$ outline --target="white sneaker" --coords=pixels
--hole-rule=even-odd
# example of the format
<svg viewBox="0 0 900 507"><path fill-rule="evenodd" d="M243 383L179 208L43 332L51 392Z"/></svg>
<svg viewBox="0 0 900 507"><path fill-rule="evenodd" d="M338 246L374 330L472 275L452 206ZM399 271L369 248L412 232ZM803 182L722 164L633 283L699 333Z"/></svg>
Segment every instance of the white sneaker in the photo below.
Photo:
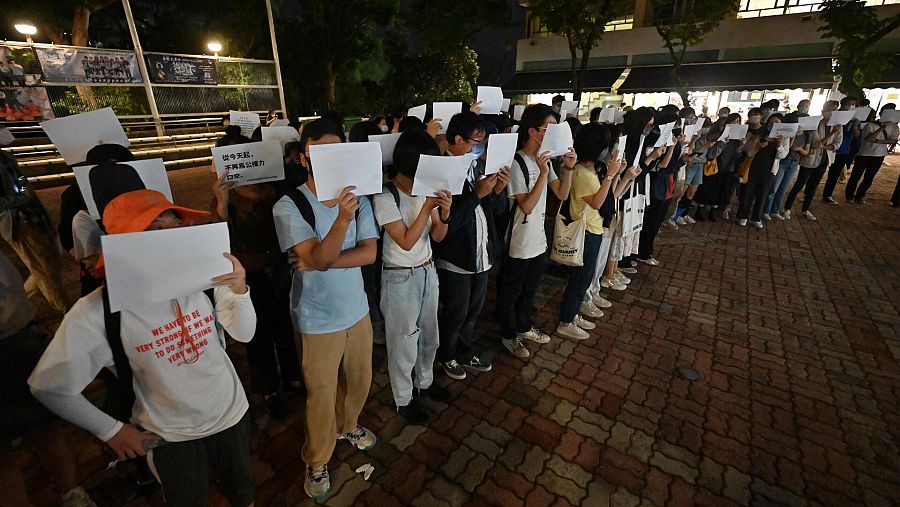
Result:
<svg viewBox="0 0 900 507"><path fill-rule="evenodd" d="M581 304L579 309L580 313L593 318L598 318L603 316L604 312L599 308L591 302Z"/></svg>
<svg viewBox="0 0 900 507"><path fill-rule="evenodd" d="M59 499L59 505L62 507L97 507L97 505L82 487L78 486L61 495Z"/></svg>
<svg viewBox="0 0 900 507"><path fill-rule="evenodd" d="M671 228L677 230L678 226L675 221L670 218L668 218L663 222L663 226Z"/></svg>
<svg viewBox="0 0 900 507"><path fill-rule="evenodd" d="M532 341L536 343L545 344L550 341L550 336L539 329L533 326L528 332L518 334L520 339L527 339Z"/></svg>
<svg viewBox="0 0 900 507"><path fill-rule="evenodd" d="M785 220L790 220L791 218L791 210L786 210L783 215Z"/></svg>
<svg viewBox="0 0 900 507"><path fill-rule="evenodd" d="M814 221L816 221L817 220L815 216L810 212L812 211L808 211L804 212L803 216L809 220Z"/></svg>
<svg viewBox="0 0 900 507"><path fill-rule="evenodd" d="M688 221L687 223L685 216L681 216L675 221L677 225L687 225Z"/></svg>
<svg viewBox="0 0 900 507"><path fill-rule="evenodd" d="M740 219L739 222L739 226L746 226L748 221L747 219Z"/></svg>
<svg viewBox="0 0 900 507"><path fill-rule="evenodd" d="M573 323L578 327L584 330L592 330L596 328L596 324L592 322L585 319L579 315L576 314Z"/></svg>
<svg viewBox="0 0 900 507"><path fill-rule="evenodd" d="M776 213L771 215L771 217L775 219L780 221L784 221L785 219L785 217L778 213Z"/></svg>
<svg viewBox="0 0 900 507"><path fill-rule="evenodd" d="M627 267L625 268L619 268L619 271L623 273L624 274L634 274L639 273L637 269L633 267Z"/></svg>
<svg viewBox="0 0 900 507"><path fill-rule="evenodd" d="M513 339L509 339L503 338L502 343L507 350L513 355L520 358L527 358L530 356L530 352L528 350L524 345L518 336Z"/></svg>
<svg viewBox="0 0 900 507"><path fill-rule="evenodd" d="M377 439L371 431L364 427L358 425L355 429L350 432L337 435L337 440L346 440L360 450L369 450L376 444Z"/></svg>
<svg viewBox="0 0 900 507"><path fill-rule="evenodd" d="M601 286L605 288L618 291L622 291L626 289L626 286L618 283L615 280L605 277L601 279Z"/></svg>
<svg viewBox="0 0 900 507"><path fill-rule="evenodd" d="M595 305L599 308L608 308L612 306L611 302L598 294L592 297L592 301L594 305Z"/></svg>
<svg viewBox="0 0 900 507"><path fill-rule="evenodd" d="M312 498L317 499L321 498L328 494L330 487L330 479L326 464L316 467L307 466L307 474L304 483L304 489L307 495Z"/></svg>
<svg viewBox="0 0 900 507"><path fill-rule="evenodd" d="M613 275L612 280L622 285L628 285L632 280L617 270Z"/></svg>
<svg viewBox="0 0 900 507"><path fill-rule="evenodd" d="M685 215L681 218L688 224L695 224L696 222L696 220L692 218L692 217L688 215Z"/></svg>
<svg viewBox="0 0 900 507"><path fill-rule="evenodd" d="M584 340L589 338L590 336L587 332L579 327L573 323L565 324L566 325L560 324L557 328L556 333L561 336L566 337L577 340Z"/></svg>
<svg viewBox="0 0 900 507"><path fill-rule="evenodd" d="M767 221L771 221L772 220L772 216L771 215L766 213L762 215L762 218Z"/></svg>
<svg viewBox="0 0 900 507"><path fill-rule="evenodd" d="M762 222L760 221L754 221L750 223L756 228L761 229L764 227L764 226Z"/></svg>
<svg viewBox="0 0 900 507"><path fill-rule="evenodd" d="M648 259L642 259L638 257L637 260L642 263L652 266L656 266L659 265L659 261L652 257Z"/></svg>

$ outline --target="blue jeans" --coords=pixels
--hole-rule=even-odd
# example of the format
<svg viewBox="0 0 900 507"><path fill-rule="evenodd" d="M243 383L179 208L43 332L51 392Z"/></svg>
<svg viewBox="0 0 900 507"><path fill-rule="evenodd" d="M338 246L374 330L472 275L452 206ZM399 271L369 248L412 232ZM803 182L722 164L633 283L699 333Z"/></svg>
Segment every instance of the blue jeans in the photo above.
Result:
<svg viewBox="0 0 900 507"><path fill-rule="evenodd" d="M562 300L559 319L561 323L571 323L576 315L585 293L591 284L598 259L603 236L586 231L584 245L584 264L579 267L570 267L566 289Z"/></svg>
<svg viewBox="0 0 900 507"><path fill-rule="evenodd" d="M437 314L439 284L436 270L433 263L423 267L398 269L384 269L381 278L381 309L384 315L389 377L396 406L406 406L411 402L413 385L420 389L429 389L433 380L433 366L439 342Z"/></svg>
<svg viewBox="0 0 900 507"><path fill-rule="evenodd" d="M799 159L790 157L780 160L779 169L771 184L771 192L767 197L764 213L770 214L780 213L785 194L797 175L799 168Z"/></svg>

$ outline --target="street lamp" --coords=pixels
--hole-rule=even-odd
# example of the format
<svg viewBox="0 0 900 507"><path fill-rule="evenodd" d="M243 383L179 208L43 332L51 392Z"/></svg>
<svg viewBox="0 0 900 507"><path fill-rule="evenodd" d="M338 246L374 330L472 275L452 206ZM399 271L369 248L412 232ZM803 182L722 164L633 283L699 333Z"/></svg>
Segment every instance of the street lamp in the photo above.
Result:
<svg viewBox="0 0 900 507"><path fill-rule="evenodd" d="M214 53L214 56L217 57L219 56L218 52L222 51L222 44L216 41L212 41L207 44L207 48Z"/></svg>
<svg viewBox="0 0 900 507"><path fill-rule="evenodd" d="M37 28L31 23L26 21L22 21L22 22L15 24L14 27L18 32L26 36L26 39L29 44L33 44L32 35L37 34Z"/></svg>

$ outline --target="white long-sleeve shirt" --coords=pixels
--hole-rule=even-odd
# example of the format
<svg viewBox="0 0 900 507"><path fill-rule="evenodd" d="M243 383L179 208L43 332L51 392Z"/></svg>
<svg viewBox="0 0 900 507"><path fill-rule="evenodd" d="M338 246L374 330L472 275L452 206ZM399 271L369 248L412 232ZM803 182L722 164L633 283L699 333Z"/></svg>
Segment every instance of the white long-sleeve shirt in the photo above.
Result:
<svg viewBox="0 0 900 507"><path fill-rule="evenodd" d="M237 341L249 342L255 333L256 319L249 292L241 295L234 294L228 287L216 287L215 292L216 305L214 310L208 297L201 292L177 300L190 341L183 340L182 322L177 318L175 300L149 304L136 311L123 311L121 315L121 338L133 372L133 385L136 397L131 422L172 442L192 440L218 433L238 423L249 406L239 378L225 351L225 330ZM91 432L104 441L115 435L123 424L91 404L81 393L103 367L114 367L114 360L106 336L101 288L77 301L69 312L29 379L32 394L61 417Z"/></svg>

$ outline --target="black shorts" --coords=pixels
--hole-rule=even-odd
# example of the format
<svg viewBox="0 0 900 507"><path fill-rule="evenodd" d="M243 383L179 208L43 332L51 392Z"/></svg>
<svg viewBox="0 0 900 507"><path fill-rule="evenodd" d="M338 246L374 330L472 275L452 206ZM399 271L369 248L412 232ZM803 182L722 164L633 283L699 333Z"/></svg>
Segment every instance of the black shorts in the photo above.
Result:
<svg viewBox="0 0 900 507"><path fill-rule="evenodd" d="M0 341L2 348L0 355L0 450L4 449L14 440L33 430L38 429L59 419L31 395L27 380L49 343L48 336L34 326L28 326L23 330Z"/></svg>
<svg viewBox="0 0 900 507"><path fill-rule="evenodd" d="M147 459L160 482L166 504L174 506L205 506L209 504L208 495L209 473L211 468L218 477L220 490L233 507L245 507L254 501L255 491L251 460L248 411L237 424L223 431L200 439L182 442L167 443L151 450Z"/></svg>

